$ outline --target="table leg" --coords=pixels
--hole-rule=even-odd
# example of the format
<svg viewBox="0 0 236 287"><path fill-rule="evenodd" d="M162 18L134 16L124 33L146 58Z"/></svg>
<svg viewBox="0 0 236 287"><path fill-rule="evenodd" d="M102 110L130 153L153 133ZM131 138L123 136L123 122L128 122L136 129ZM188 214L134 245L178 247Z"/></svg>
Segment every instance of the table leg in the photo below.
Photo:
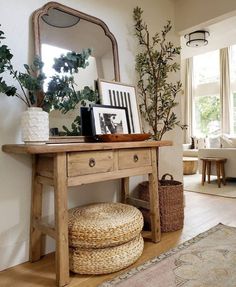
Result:
<svg viewBox="0 0 236 287"><path fill-rule="evenodd" d="M69 257L68 234L68 219L67 196L67 190L66 157L66 153L58 153L54 158L54 183L55 217L56 243L56 281L58 286L63 286L69 283Z"/></svg>
<svg viewBox="0 0 236 287"><path fill-rule="evenodd" d="M206 179L206 161L204 160L202 160L202 184L203 186Z"/></svg>
<svg viewBox="0 0 236 287"><path fill-rule="evenodd" d="M211 163L209 160L207 163L208 179L208 183L210 183L211 167Z"/></svg>
<svg viewBox="0 0 236 287"><path fill-rule="evenodd" d="M121 202L125 204L127 203L127 199L129 196L129 177L125 177L127 178L122 178L121 185Z"/></svg>
<svg viewBox="0 0 236 287"><path fill-rule="evenodd" d="M154 147L152 150L152 172L149 176L149 185L150 205L150 217L151 221L152 241L155 242L159 242L161 238L160 214L159 209L159 203L158 184L157 163L157 155L158 151Z"/></svg>
<svg viewBox="0 0 236 287"><path fill-rule="evenodd" d="M32 183L31 204L31 211L30 232L30 262L34 262L40 259L42 254L42 232L36 228L34 227L34 223L36 220L40 220L42 216L42 192L43 188L42 184L38 183L37 180L37 160L38 156L34 155L32 158Z"/></svg>
<svg viewBox="0 0 236 287"><path fill-rule="evenodd" d="M216 162L216 169L217 177L218 187L220 188L221 187L221 183L220 170L220 163L218 162Z"/></svg>
<svg viewBox="0 0 236 287"><path fill-rule="evenodd" d="M224 162L221 162L221 167L222 181L224 185L226 185L225 170L225 166Z"/></svg>

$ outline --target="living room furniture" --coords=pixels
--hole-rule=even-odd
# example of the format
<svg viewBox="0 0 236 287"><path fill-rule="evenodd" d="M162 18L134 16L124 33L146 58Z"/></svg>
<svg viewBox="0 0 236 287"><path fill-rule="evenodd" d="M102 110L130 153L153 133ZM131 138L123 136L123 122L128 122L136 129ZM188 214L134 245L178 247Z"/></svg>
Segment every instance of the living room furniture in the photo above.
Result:
<svg viewBox="0 0 236 287"><path fill-rule="evenodd" d="M32 164L33 169L32 178L31 217L30 240L30 261L33 262L41 259L41 244L42 234L50 235L56 242L56 278L57 286L63 286L69 283L69 261L68 238L68 232L67 187L116 179L122 179L122 202L140 206L144 208L150 208L151 220L151 238L153 242L159 242L161 237L160 226L159 206L156 204L158 201L158 187L157 180L158 176L157 163L158 153L160 147L173 145L171 141L141 141L143 142L91 143L64 144L25 145L23 144L3 145L2 151L15 154L31 154L33 159ZM141 200L135 199L129 196L129 176L148 174L149 181L150 203ZM42 194L44 185L54 186L54 207L55 225L51 226L43 223L42 218Z"/></svg>
<svg viewBox="0 0 236 287"><path fill-rule="evenodd" d="M193 149L191 148L191 144L183 144L183 157L198 157L198 149Z"/></svg>
<svg viewBox="0 0 236 287"><path fill-rule="evenodd" d="M236 178L236 148L208 148L206 149L199 149L199 160L200 158L209 157L217 157L226 158L227 160L227 162L225 162L225 171L226 177L232 178ZM211 168L211 175L217 175L216 168L216 167L214 164ZM202 165L200 160L199 165L199 171L201 174L202 170Z"/></svg>
<svg viewBox="0 0 236 287"><path fill-rule="evenodd" d="M188 175L195 174L197 172L198 166L198 158L196 157L183 157L183 173L184 175Z"/></svg>
<svg viewBox="0 0 236 287"><path fill-rule="evenodd" d="M217 173L217 181L219 189L221 186L221 175L222 177L222 181L224 185L226 184L225 177L225 170L224 165L227 160L226 158L212 157L207 157L203 158L199 158L202 162L202 184L203 186L206 180L206 173L207 171L208 179L208 183L210 183L211 168L212 164L215 164Z"/></svg>
<svg viewBox="0 0 236 287"><path fill-rule="evenodd" d="M132 264L142 255L144 243L141 233L144 223L143 217L141 211L137 208L131 205L115 202L104 202L102 203L95 203L83 206L73 208L69 210L69 222L68 226L69 232L69 262L70 270L75 273L84 274L105 274L115 272L125 268Z"/></svg>

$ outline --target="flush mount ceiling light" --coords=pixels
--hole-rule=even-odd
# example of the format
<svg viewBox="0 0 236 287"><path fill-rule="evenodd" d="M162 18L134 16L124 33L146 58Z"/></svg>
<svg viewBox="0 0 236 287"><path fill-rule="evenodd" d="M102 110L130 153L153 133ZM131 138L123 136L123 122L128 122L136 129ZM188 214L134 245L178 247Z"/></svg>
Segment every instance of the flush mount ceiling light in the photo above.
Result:
<svg viewBox="0 0 236 287"><path fill-rule="evenodd" d="M76 16L70 14L66 12L60 10L56 8L52 8L54 9L49 9L48 13L42 16L43 21L49 25L54 27L61 28L67 28L71 27L75 25L79 22L80 18Z"/></svg>
<svg viewBox="0 0 236 287"><path fill-rule="evenodd" d="M199 47L204 46L208 44L208 40L205 39L210 35L208 31L201 30L197 30L197 31L192 32L184 36L186 40L187 40L186 45L190 47Z"/></svg>

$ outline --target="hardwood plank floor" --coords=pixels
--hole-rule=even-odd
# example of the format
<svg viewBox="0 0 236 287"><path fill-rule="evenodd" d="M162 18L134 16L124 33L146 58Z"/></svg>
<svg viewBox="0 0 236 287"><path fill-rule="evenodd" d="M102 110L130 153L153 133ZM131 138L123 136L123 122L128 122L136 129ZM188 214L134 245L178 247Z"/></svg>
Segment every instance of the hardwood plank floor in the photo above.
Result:
<svg viewBox="0 0 236 287"><path fill-rule="evenodd" d="M141 264L149 259L162 253L175 246L212 227L220 222L227 225L236 226L236 209L235 207L236 199L230 198L226 198L189 192L185 192L185 201L186 205L185 210L185 222L183 230L162 234L162 239L160 243L156 244L146 240L144 251L140 259L133 265L128 268L131 268ZM55 286L55 277L54 270L55 266L54 257L54 253L46 256L39 261L32 264L28 262L0 272L0 287L8 287L12 286L17 287L41 287ZM68 287L89 287L96 286L102 282L116 276L125 271L123 270L119 272L111 274L99 276L79 275L71 274L71 281Z"/></svg>

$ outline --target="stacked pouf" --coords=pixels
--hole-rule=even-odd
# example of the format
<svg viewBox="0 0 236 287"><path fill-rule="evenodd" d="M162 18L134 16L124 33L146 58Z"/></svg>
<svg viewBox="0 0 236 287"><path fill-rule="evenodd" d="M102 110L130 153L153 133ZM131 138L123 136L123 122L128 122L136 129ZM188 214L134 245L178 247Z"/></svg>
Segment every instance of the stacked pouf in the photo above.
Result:
<svg viewBox="0 0 236 287"><path fill-rule="evenodd" d="M122 269L134 263L142 254L144 243L141 235L141 231L143 227L143 217L140 211L135 207L120 203L100 203L74 208L69 211L69 235L70 257L70 270L76 273L83 274L104 274L114 272Z"/></svg>

